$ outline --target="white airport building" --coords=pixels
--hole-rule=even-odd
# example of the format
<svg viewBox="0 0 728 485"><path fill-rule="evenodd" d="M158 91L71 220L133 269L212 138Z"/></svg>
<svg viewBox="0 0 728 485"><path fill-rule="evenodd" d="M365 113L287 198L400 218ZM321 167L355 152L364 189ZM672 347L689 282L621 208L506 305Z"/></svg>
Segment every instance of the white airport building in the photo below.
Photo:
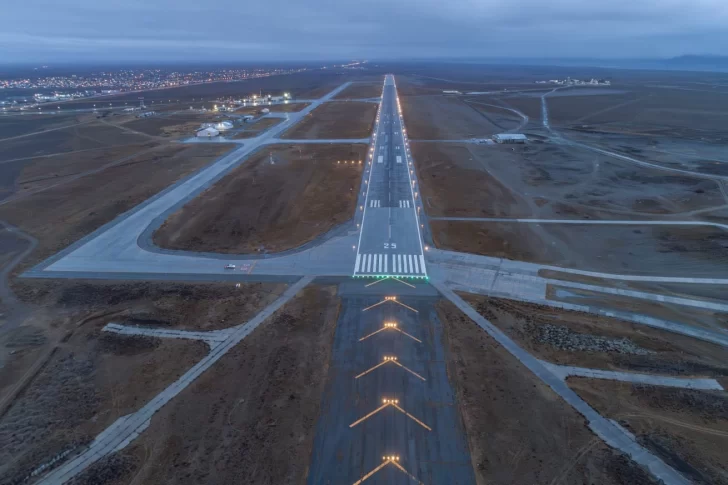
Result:
<svg viewBox="0 0 728 485"><path fill-rule="evenodd" d="M528 139L527 139L526 135L522 134L497 134L492 137L495 142L501 144L522 144L526 143Z"/></svg>
<svg viewBox="0 0 728 485"><path fill-rule="evenodd" d="M212 137L220 135L220 132L216 129L212 127L208 127L200 130L196 133L197 138L198 137Z"/></svg>
<svg viewBox="0 0 728 485"><path fill-rule="evenodd" d="M214 124L214 128L218 130L219 131L224 131L232 129L234 126L232 122L228 121L222 121Z"/></svg>

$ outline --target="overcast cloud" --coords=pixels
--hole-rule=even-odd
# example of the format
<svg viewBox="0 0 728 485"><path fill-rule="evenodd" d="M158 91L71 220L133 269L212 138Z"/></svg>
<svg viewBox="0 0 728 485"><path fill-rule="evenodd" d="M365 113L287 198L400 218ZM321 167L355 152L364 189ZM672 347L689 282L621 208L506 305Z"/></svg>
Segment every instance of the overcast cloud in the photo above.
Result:
<svg viewBox="0 0 728 485"><path fill-rule="evenodd" d="M3 27L0 33L0 61L16 62L102 60L269 60L429 57L668 57L686 54L725 54L724 46L728 45L728 0L378 0L272 0L250 3L238 0L23 0L3 5Z"/></svg>

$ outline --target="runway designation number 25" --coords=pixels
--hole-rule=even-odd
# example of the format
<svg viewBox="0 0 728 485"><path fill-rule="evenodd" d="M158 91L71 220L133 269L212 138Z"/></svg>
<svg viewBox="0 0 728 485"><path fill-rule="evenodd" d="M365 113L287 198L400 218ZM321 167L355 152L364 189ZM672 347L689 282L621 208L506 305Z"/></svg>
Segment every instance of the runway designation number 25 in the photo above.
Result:
<svg viewBox="0 0 728 485"><path fill-rule="evenodd" d="M384 245L384 249L396 249L396 243L386 243L385 241Z"/></svg>

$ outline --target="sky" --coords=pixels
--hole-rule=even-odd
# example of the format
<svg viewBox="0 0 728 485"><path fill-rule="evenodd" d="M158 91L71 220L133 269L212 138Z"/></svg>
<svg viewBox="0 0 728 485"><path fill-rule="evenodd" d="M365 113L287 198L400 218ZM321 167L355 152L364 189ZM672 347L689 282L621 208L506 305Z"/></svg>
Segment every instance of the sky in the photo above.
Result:
<svg viewBox="0 0 728 485"><path fill-rule="evenodd" d="M269 0L254 3L237 0L22 0L3 3L3 27L0 31L0 63L107 61L228 61L501 57L553 58L568 57L616 58L656 57L661 58L689 54L720 55L728 44L728 0L322 0Z"/></svg>

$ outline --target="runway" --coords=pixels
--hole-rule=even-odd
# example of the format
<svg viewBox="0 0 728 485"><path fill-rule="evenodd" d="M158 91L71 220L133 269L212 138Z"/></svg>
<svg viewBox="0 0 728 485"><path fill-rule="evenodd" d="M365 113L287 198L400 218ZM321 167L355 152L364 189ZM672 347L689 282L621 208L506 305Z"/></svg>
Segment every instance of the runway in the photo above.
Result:
<svg viewBox="0 0 728 485"><path fill-rule="evenodd" d="M369 152L365 183L366 196L363 211L360 235L353 272L354 276L380 276L391 275L426 278L427 272L418 217L418 189L412 163L393 76L387 75L384 82L382 101L377 115L372 144Z"/></svg>
<svg viewBox="0 0 728 485"><path fill-rule="evenodd" d="M367 287L368 280L356 280L338 286L342 304L335 338L327 388L317 427L308 480L309 485L328 483L346 484L373 483L403 484L424 483L455 485L475 483L469 450L455 395L448 378L443 340L443 329L433 305L439 298L437 291L425 282L415 283L414 288L390 279ZM394 296L397 300L385 300Z"/></svg>

